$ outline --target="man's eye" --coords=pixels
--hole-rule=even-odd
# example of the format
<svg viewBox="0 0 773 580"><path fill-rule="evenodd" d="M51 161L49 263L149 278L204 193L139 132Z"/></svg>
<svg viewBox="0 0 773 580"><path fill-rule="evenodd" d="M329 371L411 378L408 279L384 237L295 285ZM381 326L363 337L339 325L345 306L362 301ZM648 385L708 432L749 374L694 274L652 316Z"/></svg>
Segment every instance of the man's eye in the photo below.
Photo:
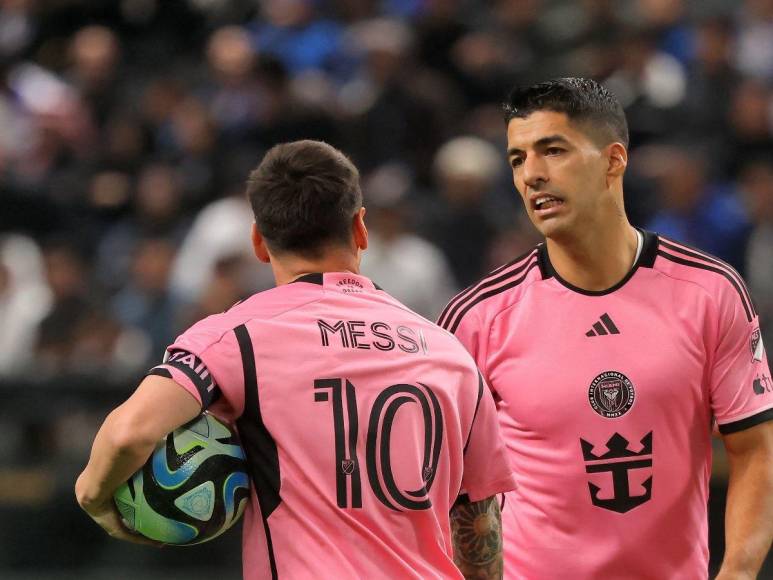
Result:
<svg viewBox="0 0 773 580"><path fill-rule="evenodd" d="M521 164L522 166L523 161L521 158L513 158L511 161L511 166L514 168L519 167Z"/></svg>
<svg viewBox="0 0 773 580"><path fill-rule="evenodd" d="M564 151L562 148L556 147L551 147L546 150L547 155L556 155L560 154Z"/></svg>

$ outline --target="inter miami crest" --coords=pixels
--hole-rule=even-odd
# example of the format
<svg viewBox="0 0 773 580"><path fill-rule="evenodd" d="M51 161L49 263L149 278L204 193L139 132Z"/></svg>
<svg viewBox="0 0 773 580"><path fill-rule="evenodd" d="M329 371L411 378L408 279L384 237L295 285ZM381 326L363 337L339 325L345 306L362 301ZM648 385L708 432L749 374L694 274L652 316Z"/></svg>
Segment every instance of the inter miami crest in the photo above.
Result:
<svg viewBox="0 0 773 580"><path fill-rule="evenodd" d="M594 411L605 418L617 418L628 412L634 403L635 397L634 385L625 375L616 371L606 371L595 377L590 386L588 392L589 402Z"/></svg>
<svg viewBox="0 0 773 580"><path fill-rule="evenodd" d="M752 362L758 362L762 361L764 349L764 347L759 327L752 332L750 339L750 348L752 355Z"/></svg>

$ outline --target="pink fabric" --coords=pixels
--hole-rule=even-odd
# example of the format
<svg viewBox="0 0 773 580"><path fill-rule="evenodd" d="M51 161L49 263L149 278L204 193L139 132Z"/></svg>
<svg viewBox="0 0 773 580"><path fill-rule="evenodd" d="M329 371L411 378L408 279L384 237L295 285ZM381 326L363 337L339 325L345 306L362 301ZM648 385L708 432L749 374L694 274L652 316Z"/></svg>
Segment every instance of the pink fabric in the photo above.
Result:
<svg viewBox="0 0 773 580"><path fill-rule="evenodd" d="M737 274L708 256L649 235L649 248L632 277L616 290L602 295L588 295L572 290L552 275L541 249L504 268L449 305L439 322L454 332L472 354L498 399L498 412L518 487L508 495L503 514L507 578L541 579L706 578L708 558L706 508L711 461L711 432L714 419L723 430L741 429L770 417L773 400L769 366L758 345L758 323ZM606 313L616 331L606 325L601 334L594 327Z"/></svg>
<svg viewBox="0 0 773 580"><path fill-rule="evenodd" d="M474 501L513 489L514 484L499 431L494 401L467 352L452 335L413 313L364 278L347 273L327 273L322 284L300 281L257 294L222 314L206 318L184 333L169 347L170 359L152 372L166 372L199 400L206 403L210 392L220 393L209 409L217 415L233 421L244 412L244 368L236 328L244 325L254 351L261 418L277 449L281 500L264 525L255 489L244 522L244 574L247 579L271 578L266 528L270 537L279 578L461 578L453 563L448 512L462 492ZM342 438L337 440L334 418L339 404ZM349 446L357 416L356 451ZM337 442L344 449L340 461L336 458ZM251 443L242 431L245 448Z"/></svg>

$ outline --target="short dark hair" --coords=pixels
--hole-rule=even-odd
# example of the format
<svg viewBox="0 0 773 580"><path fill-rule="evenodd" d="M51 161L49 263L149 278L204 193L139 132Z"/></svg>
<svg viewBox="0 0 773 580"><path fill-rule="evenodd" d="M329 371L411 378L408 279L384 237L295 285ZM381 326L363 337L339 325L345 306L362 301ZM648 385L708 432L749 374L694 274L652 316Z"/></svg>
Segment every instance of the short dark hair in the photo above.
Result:
<svg viewBox="0 0 773 580"><path fill-rule="evenodd" d="M276 145L267 152L258 166L249 176L247 184L247 195L253 210L257 226L272 251L278 253L293 253L317 259L330 245L346 245L352 240L352 218L363 205L358 169L341 151L322 141L304 140Z"/></svg>
<svg viewBox="0 0 773 580"><path fill-rule="evenodd" d="M628 148L629 136L627 123L622 105L612 93L596 81L590 79L569 77L556 79L536 84L526 88L516 87L510 94L504 106L505 120L508 124L514 118L525 118L537 111L545 110L566 114L570 120L585 125L598 141L602 141L606 144L612 141L620 141Z"/></svg>

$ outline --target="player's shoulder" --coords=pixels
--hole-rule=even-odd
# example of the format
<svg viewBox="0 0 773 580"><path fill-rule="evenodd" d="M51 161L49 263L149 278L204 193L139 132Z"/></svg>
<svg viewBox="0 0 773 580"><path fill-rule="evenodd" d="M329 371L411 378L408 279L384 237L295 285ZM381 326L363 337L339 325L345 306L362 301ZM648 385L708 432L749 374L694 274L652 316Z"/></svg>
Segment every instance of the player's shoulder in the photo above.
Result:
<svg viewBox="0 0 773 580"><path fill-rule="evenodd" d="M653 269L679 282L690 284L721 300L742 305L748 319L752 320L756 313L750 294L742 277L731 265L713 255L698 248L677 241L657 233L657 258L653 265Z"/></svg>
<svg viewBox="0 0 773 580"><path fill-rule="evenodd" d="M484 312L488 315L494 315L520 300L526 290L534 282L543 279L540 263L543 244L538 244L530 250L496 269L459 293L450 300L438 319L438 325L452 333L456 331L463 320L473 312Z"/></svg>
<svg viewBox="0 0 773 580"><path fill-rule="evenodd" d="M219 342L236 328L247 323L252 320L259 320L265 323L278 315L302 306L321 297L321 293L316 291L314 286L304 284L287 284L251 295L247 298L236 303L226 311L208 316L191 325L177 340L184 339L186 343L194 345L202 351Z"/></svg>

